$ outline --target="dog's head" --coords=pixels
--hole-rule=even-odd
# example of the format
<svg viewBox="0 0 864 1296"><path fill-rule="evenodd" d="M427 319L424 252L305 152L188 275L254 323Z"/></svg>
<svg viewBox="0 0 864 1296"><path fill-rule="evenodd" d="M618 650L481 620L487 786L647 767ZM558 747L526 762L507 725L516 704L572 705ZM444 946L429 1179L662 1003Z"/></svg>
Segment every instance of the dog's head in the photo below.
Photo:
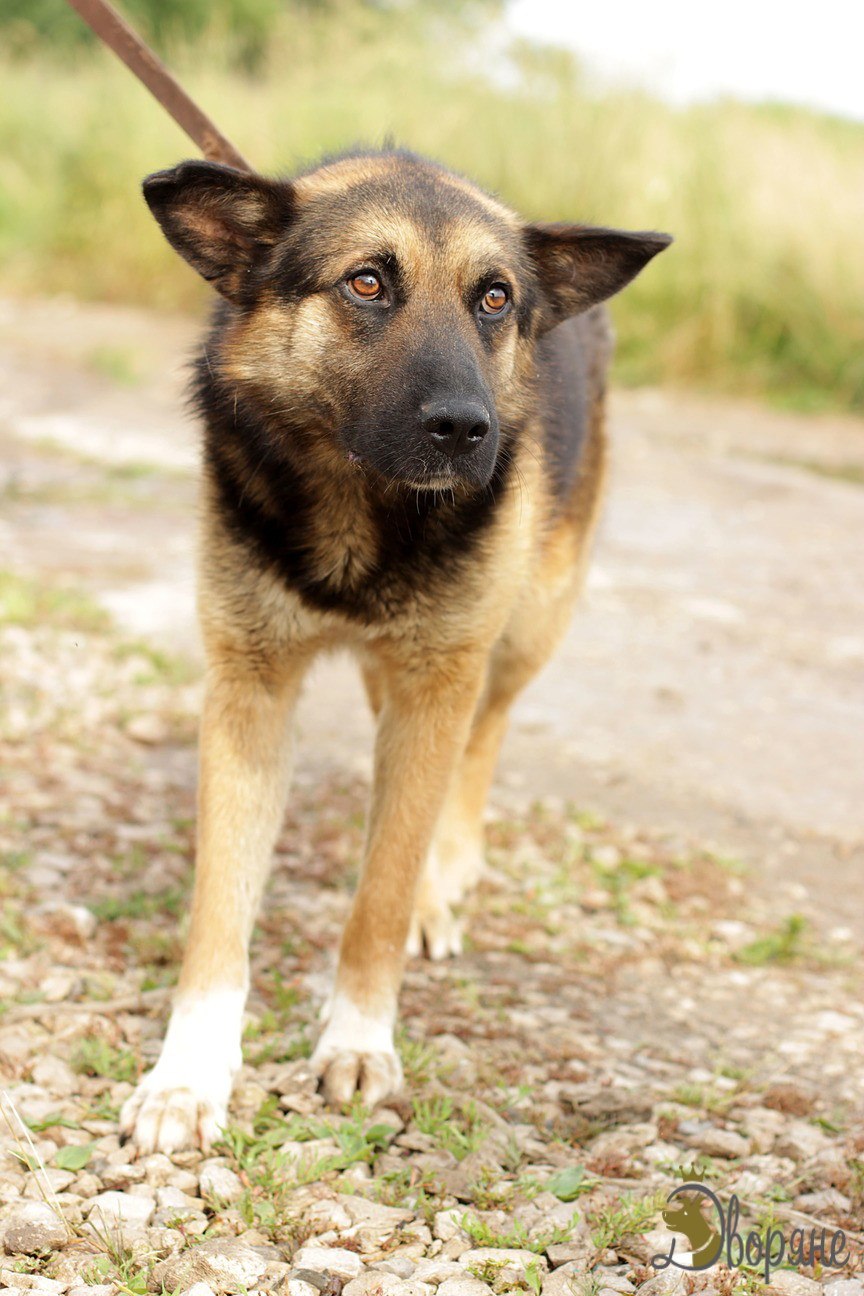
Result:
<svg viewBox="0 0 864 1296"><path fill-rule="evenodd" d="M419 488L484 487L493 475L502 432L524 414L535 339L548 329L616 293L671 241L669 236L566 225L530 225L473 185L432 163L399 151L343 157L289 181L272 180L206 162L185 162L144 181L145 198L172 246L233 305L216 362L222 377L280 421L286 437L299 428L315 431L315 450L344 464Z"/></svg>

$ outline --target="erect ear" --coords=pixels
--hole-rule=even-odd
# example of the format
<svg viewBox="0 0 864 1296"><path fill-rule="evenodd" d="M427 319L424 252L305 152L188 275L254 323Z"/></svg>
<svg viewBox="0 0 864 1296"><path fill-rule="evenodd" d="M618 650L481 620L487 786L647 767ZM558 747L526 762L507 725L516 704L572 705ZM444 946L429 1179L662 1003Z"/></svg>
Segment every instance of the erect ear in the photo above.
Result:
<svg viewBox="0 0 864 1296"><path fill-rule="evenodd" d="M290 183L269 180L219 164L201 161L188 161L144 179L143 195L170 244L191 266L229 300L240 300L252 267L283 234L293 214L293 191Z"/></svg>
<svg viewBox="0 0 864 1296"><path fill-rule="evenodd" d="M548 329L566 318L580 313L615 294L634 278L652 258L672 243L672 236L663 233L623 231L563 224L532 224L524 230L527 249L541 284L544 300L541 310L541 327Z"/></svg>

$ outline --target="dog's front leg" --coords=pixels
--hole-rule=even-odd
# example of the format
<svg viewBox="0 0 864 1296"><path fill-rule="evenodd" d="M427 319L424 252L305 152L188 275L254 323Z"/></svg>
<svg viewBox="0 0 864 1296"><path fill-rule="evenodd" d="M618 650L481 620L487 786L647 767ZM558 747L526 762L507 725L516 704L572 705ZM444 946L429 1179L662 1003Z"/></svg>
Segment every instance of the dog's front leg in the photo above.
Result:
<svg viewBox="0 0 864 1296"><path fill-rule="evenodd" d="M454 765L464 746L485 673L486 653L473 650L431 652L424 664L379 663L386 684L376 743L374 785L364 865L355 900L342 938L338 970L327 1023L312 1059L329 1100L344 1104L357 1091L372 1106L400 1087L402 1075L393 1040L397 1001L416 886Z"/></svg>
<svg viewBox="0 0 864 1296"><path fill-rule="evenodd" d="M197 858L191 923L180 979L165 1041L156 1067L144 1077L121 1112L121 1131L133 1138L140 1152L168 1152L191 1146L208 1147L225 1121L233 1078L241 1062L241 1022L248 986L248 943L277 835L282 822L291 764L290 717L304 671L299 661L275 678L263 679L256 670L227 667L209 671L201 728Z"/></svg>

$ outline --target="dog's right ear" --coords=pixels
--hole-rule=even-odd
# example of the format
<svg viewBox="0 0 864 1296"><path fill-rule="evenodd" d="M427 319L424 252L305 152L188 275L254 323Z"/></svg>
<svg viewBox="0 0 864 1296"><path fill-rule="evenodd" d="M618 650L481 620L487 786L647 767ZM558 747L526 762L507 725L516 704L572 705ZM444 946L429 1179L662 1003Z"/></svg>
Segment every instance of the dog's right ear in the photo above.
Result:
<svg viewBox="0 0 864 1296"><path fill-rule="evenodd" d="M293 188L288 182L270 180L219 164L201 161L188 161L144 179L143 195L170 244L199 274L229 300L240 301L252 270L285 232L294 211Z"/></svg>

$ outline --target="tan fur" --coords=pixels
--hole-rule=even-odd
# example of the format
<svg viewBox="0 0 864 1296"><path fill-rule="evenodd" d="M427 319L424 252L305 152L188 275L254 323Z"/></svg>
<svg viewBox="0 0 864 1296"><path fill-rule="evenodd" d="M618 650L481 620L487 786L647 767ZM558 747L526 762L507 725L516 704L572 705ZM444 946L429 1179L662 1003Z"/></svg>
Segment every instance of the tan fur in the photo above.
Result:
<svg viewBox="0 0 864 1296"><path fill-rule="evenodd" d="M401 1074L391 1036L406 947L440 956L458 948L458 907L482 869L484 809L512 701L550 656L564 631L581 584L602 496L604 472L603 376L610 349L602 312L587 316L573 342L584 349L584 394L563 415L588 408L556 476L537 390L537 333L517 327L521 292L530 318L532 282L516 215L457 176L430 168L435 218L422 223L370 182L401 176L404 159L377 156L341 159L291 183L292 202L311 212L320 196L371 192L343 204L315 252L319 289L292 294L278 287L277 238L260 217L271 276L215 329L206 352L206 372L272 418L266 440L245 458L244 427L229 399L203 478L200 516L199 611L208 668L201 732L198 851L191 926L168 1040L159 1063L125 1106L121 1124L148 1151L208 1141L226 1110L235 1046L213 1052L219 1074L213 1084L184 1050L184 1033L206 1042L213 1012L234 1014L235 1041L248 977L248 944L291 778L292 713L309 665L321 652L347 647L360 665L377 723L373 786L361 877L342 939L334 991L314 1059L328 1098L346 1102L356 1091L373 1104L398 1086ZM385 532L381 515L402 526L388 491L452 489L453 518L459 480L451 466L408 461L403 478L342 444L340 429L355 427L371 382L398 401L400 384L416 400L414 381L432 348L453 346L453 386L469 371L481 373L502 426L518 430L500 453L506 466L479 525L434 548L441 517L434 509L423 515L422 567L405 560L398 579L388 574L381 538L390 533L394 559L402 562L402 532ZM202 245L215 205L209 189L198 224L171 208L173 186L202 175L199 165L156 177L154 202L176 246L229 297L254 262L225 267L219 258L235 236L231 225L210 260ZM384 329L359 331L348 291L354 275L376 255L399 264L399 300ZM286 581L275 563L261 560L251 531L236 525L245 500L254 506L276 554L296 519L302 563ZM508 327L490 333L480 312L485 287L467 310L468 297L493 276L509 284L515 314ZM237 179L240 217L285 210L285 189ZM399 451L410 420L398 420L381 441L382 406L370 405L374 443ZM291 441L290 477L273 453L280 435ZM295 481L314 481L315 495L293 493ZM441 206L433 182L452 198Z"/></svg>

